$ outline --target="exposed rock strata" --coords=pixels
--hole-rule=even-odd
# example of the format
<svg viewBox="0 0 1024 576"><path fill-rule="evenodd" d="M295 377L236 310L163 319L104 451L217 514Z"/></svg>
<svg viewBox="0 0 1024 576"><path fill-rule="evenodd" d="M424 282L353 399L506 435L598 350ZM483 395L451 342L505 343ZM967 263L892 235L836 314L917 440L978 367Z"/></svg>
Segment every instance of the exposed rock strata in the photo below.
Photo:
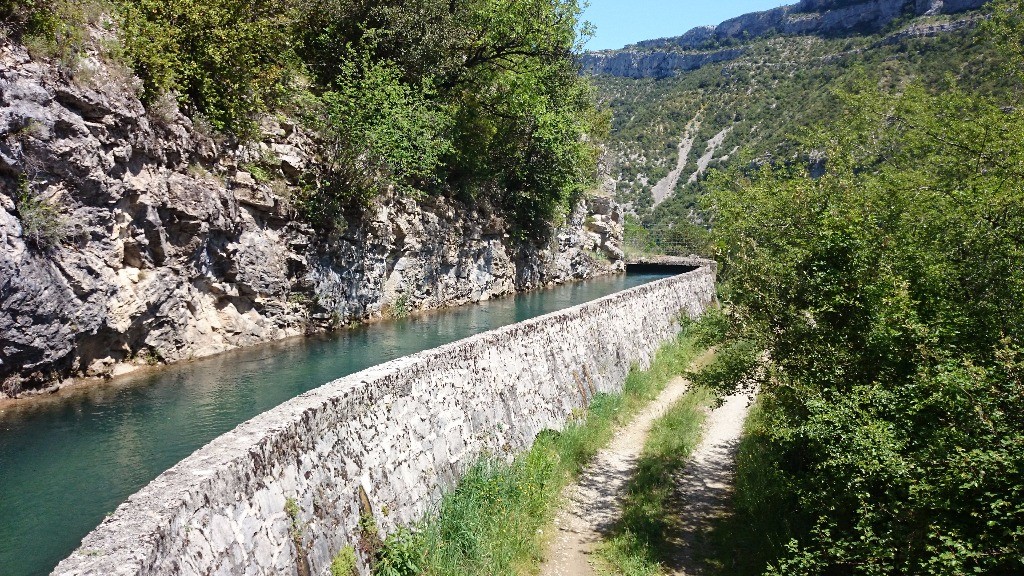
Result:
<svg viewBox="0 0 1024 576"><path fill-rule="evenodd" d="M855 33L870 33L882 31L888 25L902 17L957 13L979 8L988 0L803 0L796 4L761 12L751 13L728 20L718 25L695 28L678 37L643 41L620 50L597 51L584 55L582 65L585 72L635 78L664 78L681 71L695 70L708 64L736 59L744 53L742 47L730 46L736 43L773 34L834 37Z"/></svg>
<svg viewBox="0 0 1024 576"><path fill-rule="evenodd" d="M663 78L671 76L677 72L693 71L713 63L729 61L739 58L745 51L740 48L691 52L681 52L657 50L651 51L637 51L631 50L592 52L583 56L583 70L589 73L631 78Z"/></svg>
<svg viewBox="0 0 1024 576"><path fill-rule="evenodd" d="M75 375L110 375L142 362L178 361L402 311L458 305L549 284L621 270L621 214L617 206L602 198L583 201L549 243L537 244L513 242L502 216L485 203L472 206L441 198L383 200L362 213L349 215L343 232L324 239L296 218L287 198L306 163L308 142L300 127L285 121L266 120L259 144L238 145L222 141L188 119L171 103L146 111L136 95L132 75L89 56L73 80L51 66L30 60L22 47L0 44L0 397ZM57 209L63 221L64 241L34 241L26 229L25 184L30 195Z"/></svg>

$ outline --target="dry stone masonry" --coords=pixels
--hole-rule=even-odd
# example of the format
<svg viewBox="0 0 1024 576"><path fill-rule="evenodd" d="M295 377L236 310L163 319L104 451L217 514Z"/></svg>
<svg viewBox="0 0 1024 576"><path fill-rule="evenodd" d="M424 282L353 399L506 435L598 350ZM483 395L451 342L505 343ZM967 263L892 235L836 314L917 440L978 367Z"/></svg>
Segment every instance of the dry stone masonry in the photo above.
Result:
<svg viewBox="0 0 1024 576"><path fill-rule="evenodd" d="M371 513L383 532L412 523L426 515L469 465L484 453L510 457L529 446L540 430L561 428L574 410L586 406L595 393L619 390L631 365L648 366L655 349L678 332L680 315L698 316L715 298L715 270L712 262L699 269L401 359L342 378L302 395L243 424L205 446L137 492L82 541L81 547L53 571L59 576L244 575L328 574L332 557L346 544L357 541L360 515Z"/></svg>

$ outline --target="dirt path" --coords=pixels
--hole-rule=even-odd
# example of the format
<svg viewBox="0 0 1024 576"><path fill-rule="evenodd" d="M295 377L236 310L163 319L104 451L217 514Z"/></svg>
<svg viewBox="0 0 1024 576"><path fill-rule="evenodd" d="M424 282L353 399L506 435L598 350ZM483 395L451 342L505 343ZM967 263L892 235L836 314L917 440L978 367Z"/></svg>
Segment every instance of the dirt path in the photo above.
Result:
<svg viewBox="0 0 1024 576"><path fill-rule="evenodd" d="M700 564L695 557L707 544L703 537L713 519L728 512L728 505L734 479L736 454L743 428L743 424L749 410L750 399L746 393L726 397L723 404L711 412L704 424L704 432L700 443L694 451L689 461L676 480L677 489L668 507L684 512L673 519L671 531L667 538L673 553L666 566L668 573L678 576L693 576L701 574Z"/></svg>
<svg viewBox="0 0 1024 576"><path fill-rule="evenodd" d="M566 489L565 504L556 515L554 522L555 533L552 537L540 572L541 576L591 576L596 574L590 563L593 551L620 515L620 501L653 423L687 392L689 382L677 377L671 381L656 399L616 434L609 446L599 452L577 483ZM679 480L678 502L688 508L685 520L681 518L672 534L668 535L669 541L678 544L679 551L671 560L670 570L677 574L693 575L694 564L688 548L695 543L701 527L722 508L727 500L736 448L749 402L744 394L728 398L724 404L709 415L702 440Z"/></svg>

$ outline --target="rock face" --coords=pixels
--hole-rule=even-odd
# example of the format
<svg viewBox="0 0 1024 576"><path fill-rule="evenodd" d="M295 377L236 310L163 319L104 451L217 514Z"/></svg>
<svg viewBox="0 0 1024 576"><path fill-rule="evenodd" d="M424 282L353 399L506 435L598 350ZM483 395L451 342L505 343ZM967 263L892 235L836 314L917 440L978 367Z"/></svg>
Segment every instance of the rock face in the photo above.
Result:
<svg viewBox="0 0 1024 576"><path fill-rule="evenodd" d="M296 216L287 198L308 157L303 151L309 142L300 127L278 119L264 122L260 143L245 145L227 143L180 113L173 102L146 110L136 96L133 76L90 56L71 79L48 64L31 61L22 47L0 44L0 395L13 395L72 375L113 375L138 363L171 362L406 311L456 305L559 282L621 270L621 211L605 199L582 200L549 243L513 242L503 219L486 202L473 206L445 199L386 198L359 214L348 215L344 231L328 237L316 234Z"/></svg>
<svg viewBox="0 0 1024 576"><path fill-rule="evenodd" d="M678 72L695 70L712 63L734 60L743 54L743 49L732 48L722 50L687 52L674 52L658 50L647 52L629 50L596 52L583 56L584 70L589 73L631 78L666 78Z"/></svg>
<svg viewBox="0 0 1024 576"><path fill-rule="evenodd" d="M574 412L588 405L596 393L620 391L632 364L646 367L661 344L678 333L680 315L697 316L715 299L715 264L704 262L699 269L403 358L342 378L299 396L223 434L173 467L132 496L82 541L80 548L56 567L54 576L155 576L329 574L332 558L348 544L359 550L360 574L369 574L366 549L357 545L369 520L385 535L420 520L481 454L510 457L528 447L540 430L561 429Z"/></svg>
<svg viewBox="0 0 1024 576"><path fill-rule="evenodd" d="M743 52L742 48L728 48L731 44L772 34L797 35L812 35L832 37L855 33L876 33L900 17L942 14L952 14L979 8L985 4L985 0L803 0L796 4L761 12L752 13L728 20L716 26L697 27L677 37L643 41L620 50L610 50L587 53L582 59L583 70L590 73L635 78L649 77L665 78L679 71L693 70L708 64L738 58Z"/></svg>

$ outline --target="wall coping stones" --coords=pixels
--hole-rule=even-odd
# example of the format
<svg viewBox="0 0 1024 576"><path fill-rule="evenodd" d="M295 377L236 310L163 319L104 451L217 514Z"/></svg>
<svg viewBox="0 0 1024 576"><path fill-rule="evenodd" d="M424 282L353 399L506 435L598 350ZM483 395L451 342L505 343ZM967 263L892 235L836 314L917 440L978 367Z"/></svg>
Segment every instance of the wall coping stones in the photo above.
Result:
<svg viewBox="0 0 1024 576"><path fill-rule="evenodd" d="M527 448L540 430L561 428L574 410L587 405L595 393L619 390L631 365L647 366L658 347L679 332L678 315L698 316L715 298L715 266L706 264L700 268L372 367L327 383L247 421L193 453L126 500L92 532L52 573L60 576L327 574L332 556L358 537L360 516L371 512L383 533L414 523L432 510L465 469L485 453L508 458ZM293 501L298 507L299 515L292 519L286 510Z"/></svg>

